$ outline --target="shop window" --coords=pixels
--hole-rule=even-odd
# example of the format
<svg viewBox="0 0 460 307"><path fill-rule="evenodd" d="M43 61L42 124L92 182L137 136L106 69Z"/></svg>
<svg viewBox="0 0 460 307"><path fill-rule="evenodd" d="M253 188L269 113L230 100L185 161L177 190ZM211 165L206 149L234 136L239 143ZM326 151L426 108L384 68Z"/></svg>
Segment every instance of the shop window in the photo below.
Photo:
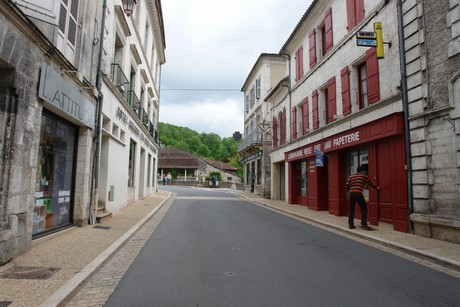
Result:
<svg viewBox="0 0 460 307"><path fill-rule="evenodd" d="M296 163L294 167L297 169L295 169L296 183L296 195L299 196L305 197L308 195L307 186L308 178L307 165L307 161L303 161L299 163Z"/></svg>
<svg viewBox="0 0 460 307"><path fill-rule="evenodd" d="M356 173L356 170L358 166L362 167L365 174L368 175L368 147L364 147L354 150L348 151L346 155L346 179L351 175ZM363 191L363 194L367 202L369 199L369 191L366 186ZM349 196L347 192L347 199L349 199Z"/></svg>
<svg viewBox="0 0 460 307"><path fill-rule="evenodd" d="M346 0L347 12L348 31L350 32L364 17L365 13L364 8L364 0Z"/></svg>
<svg viewBox="0 0 460 307"><path fill-rule="evenodd" d="M132 140L130 140L129 153L129 161L128 180L128 185L129 187L133 187L134 186L135 170L135 166L136 158L135 160L136 154L136 149L137 143Z"/></svg>
<svg viewBox="0 0 460 307"><path fill-rule="evenodd" d="M295 59L296 71L295 80L298 81L302 79L304 73L303 68L303 46L300 46L296 52L295 55Z"/></svg>
<svg viewBox="0 0 460 307"><path fill-rule="evenodd" d="M36 179L35 190L35 204L34 208L33 235L49 230L66 225L70 225L72 221L73 203L73 189L76 140L77 128L69 123L66 122L46 113L43 113L41 123L40 142L38 155Z"/></svg>

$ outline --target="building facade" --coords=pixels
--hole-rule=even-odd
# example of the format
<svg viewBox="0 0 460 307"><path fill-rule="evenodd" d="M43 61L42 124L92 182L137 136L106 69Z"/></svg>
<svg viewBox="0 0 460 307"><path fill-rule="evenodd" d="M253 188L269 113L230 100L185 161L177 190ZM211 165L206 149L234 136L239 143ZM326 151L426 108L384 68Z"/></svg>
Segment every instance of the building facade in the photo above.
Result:
<svg viewBox="0 0 460 307"><path fill-rule="evenodd" d="M395 230L407 232L409 228L406 174L406 160L403 107L401 98L398 32L398 22L396 12L396 1L363 0L331 1L313 1L279 53L289 58L286 74L289 78L287 86L276 86L265 99L270 103L273 136L271 158L271 183L272 199L285 199L288 203L303 205L313 210L326 210L335 215L347 215L349 201L345 185L347 177L356 172L357 166L363 166L368 175L382 187L381 191L371 190L364 191L369 207L369 222L376 225L380 222L392 224ZM359 31L374 32L374 26L379 23L383 26L384 57L377 57L376 48L357 45L356 35Z"/></svg>
<svg viewBox="0 0 460 307"><path fill-rule="evenodd" d="M410 217L415 233L424 236L460 243L460 202L459 191L460 174L459 170L460 164L459 148L460 136L460 1L436 1L419 0L415 1L401 1L401 11L404 27L404 60L406 64L407 84L407 99L409 115L413 192L413 207Z"/></svg>
<svg viewBox="0 0 460 307"><path fill-rule="evenodd" d="M129 17L124 13L121 1L111 0L108 6L105 25L104 51L102 59L102 77L101 91L103 96L102 111L102 132L100 148L100 156L98 196L98 208L111 212L117 211L129 203L157 191L158 150L159 150L157 129L159 121L159 105L161 70L161 65L165 63L165 39L161 5L160 0L139 1L133 14ZM120 168L120 160L126 167Z"/></svg>
<svg viewBox="0 0 460 307"><path fill-rule="evenodd" d="M271 119L268 117L271 112L268 103L264 100L270 90L276 86L285 75L286 65L286 59L280 55L263 53L259 57L247 78L241 90L245 98L244 127L244 140L238 144L238 153L243 165L243 184L245 189L253 192L266 198L270 198L271 192L271 173L270 156L272 141L270 126Z"/></svg>
<svg viewBox="0 0 460 307"><path fill-rule="evenodd" d="M105 182L99 179L111 174L101 172L106 164L113 168L104 158L104 139L107 134L116 131L106 118L112 118L110 106L118 103L107 91L111 62L100 62L99 54L110 55L114 52L110 37L101 38L101 33L110 32L110 20L120 15L121 1L57 0L44 1L36 0L0 1L0 76L2 80L0 87L0 150L2 157L0 172L0 266L31 247L32 239L75 225L80 226L91 223L97 207L97 202L93 196L98 189L104 193ZM128 110L121 114L127 120L124 147L109 149L118 152L116 170L136 168L138 175L149 164L147 156L151 158L152 173L156 173L154 159L156 153L153 129L145 129L139 115ZM121 197L122 189L118 189L115 196L123 199L126 206L130 200L153 191L154 180L148 185L149 179L134 179L138 195ZM158 1L142 1L145 14L157 13L156 20L161 19L161 7ZM161 29L154 30L159 38L160 60L156 62L155 76L160 76L160 66L164 61L164 37ZM130 156L129 147L134 142L139 145L138 151ZM97 85L98 76L104 76L103 87ZM128 44L128 49L137 50L137 42ZM107 17L107 27L103 26L103 12ZM125 25L131 22L126 22L120 26L126 32ZM160 24L152 21L152 29ZM134 36L140 37L139 32L133 31ZM141 92L141 87L136 87L136 93ZM151 111L152 118L159 112ZM152 97L158 92L152 88ZM103 106L104 114L98 110ZM119 131L124 130L121 123ZM121 137L119 143L124 144ZM144 170L145 178L148 171Z"/></svg>

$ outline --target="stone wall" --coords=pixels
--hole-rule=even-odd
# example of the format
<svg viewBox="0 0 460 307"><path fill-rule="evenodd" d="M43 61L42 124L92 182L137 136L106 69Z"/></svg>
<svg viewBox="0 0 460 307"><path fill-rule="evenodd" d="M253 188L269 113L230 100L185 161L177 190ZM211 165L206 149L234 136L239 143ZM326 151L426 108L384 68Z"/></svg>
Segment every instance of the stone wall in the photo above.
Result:
<svg viewBox="0 0 460 307"><path fill-rule="evenodd" d="M40 65L44 60L44 55L38 47L21 31L0 13L0 152L2 157L0 167L0 265L10 261L13 256L22 253L30 248L31 244L34 200L34 188L39 136L41 107L37 97L38 82Z"/></svg>
<svg viewBox="0 0 460 307"><path fill-rule="evenodd" d="M448 241L460 243L460 198L459 191L460 175L459 171L460 163L459 157L460 143L460 101L451 98L459 96L452 91L459 91L453 82L457 79L460 69L460 57L458 39L460 32L459 11L459 0L442 0L438 1L416 0L403 1L408 86L410 131L413 175L413 212L410 217L416 234Z"/></svg>

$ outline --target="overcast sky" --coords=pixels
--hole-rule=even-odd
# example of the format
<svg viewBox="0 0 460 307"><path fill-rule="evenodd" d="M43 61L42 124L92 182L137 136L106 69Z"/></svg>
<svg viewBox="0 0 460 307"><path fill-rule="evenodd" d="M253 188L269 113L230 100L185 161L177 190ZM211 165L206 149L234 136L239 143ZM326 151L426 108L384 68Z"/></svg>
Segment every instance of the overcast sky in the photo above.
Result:
<svg viewBox="0 0 460 307"><path fill-rule="evenodd" d="M160 108L160 122L191 128L199 133L215 133L222 137L231 137L235 131L244 132L244 101L241 89L250 71L261 53L278 53L310 4L312 0L234 0L230 1L212 0L167 0L162 3L166 42L166 62L162 67L162 74Z"/></svg>

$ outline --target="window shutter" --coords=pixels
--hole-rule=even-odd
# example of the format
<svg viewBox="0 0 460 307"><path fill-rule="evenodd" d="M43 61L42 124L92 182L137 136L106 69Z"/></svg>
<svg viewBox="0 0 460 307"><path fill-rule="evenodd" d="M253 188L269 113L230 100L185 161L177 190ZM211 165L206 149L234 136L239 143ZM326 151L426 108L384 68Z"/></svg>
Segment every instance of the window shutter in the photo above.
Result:
<svg viewBox="0 0 460 307"><path fill-rule="evenodd" d="M346 1L347 13L348 30L349 32L357 25L355 13L356 12L355 5L355 0L348 0Z"/></svg>
<svg viewBox="0 0 460 307"><path fill-rule="evenodd" d="M292 134L292 138L295 139L297 138L297 107L292 107L291 116Z"/></svg>
<svg viewBox="0 0 460 307"><path fill-rule="evenodd" d="M280 117L281 121L280 126L281 129L280 133L281 137L280 140L280 144L282 145L286 143L286 109L284 108L282 112L281 114L280 112Z"/></svg>
<svg viewBox="0 0 460 307"><path fill-rule="evenodd" d="M312 94L312 111L313 125L313 129L315 129L319 128L319 120L318 101L318 91L316 90L314 90Z"/></svg>
<svg viewBox="0 0 460 307"><path fill-rule="evenodd" d="M376 56L376 48L371 48L366 51L366 68L367 72L368 90L368 98L369 104L375 103L380 100L379 87L379 75L378 60Z"/></svg>
<svg viewBox="0 0 460 307"><path fill-rule="evenodd" d="M341 70L341 86L342 106L342 111L344 116L350 114L351 112L350 90L349 72L348 65Z"/></svg>
<svg viewBox="0 0 460 307"><path fill-rule="evenodd" d="M261 94L261 88L260 86L261 82L260 78L259 78L255 80L256 86L256 99L259 99Z"/></svg>
<svg viewBox="0 0 460 307"><path fill-rule="evenodd" d="M309 35L309 66L312 67L315 65L316 65L316 34L315 30L312 30Z"/></svg>
<svg viewBox="0 0 460 307"><path fill-rule="evenodd" d="M357 24L363 20L365 16L364 1L365 0L355 0L355 4L356 20L356 24Z"/></svg>
<svg viewBox="0 0 460 307"><path fill-rule="evenodd" d="M303 76L303 45L299 47L299 48L296 52L295 56L296 70L295 81L296 81L300 80Z"/></svg>
<svg viewBox="0 0 460 307"><path fill-rule="evenodd" d="M325 16L325 23L326 43L326 52L328 52L332 49L333 45L333 38L332 19L332 10L330 7Z"/></svg>
<svg viewBox="0 0 460 307"><path fill-rule="evenodd" d="M335 115L337 115L336 96L336 78L335 76L328 80L328 108L329 112L328 116L329 116L328 122L332 122L335 121Z"/></svg>
<svg viewBox="0 0 460 307"><path fill-rule="evenodd" d="M273 148L275 148L277 147L278 139L278 127L277 120L275 116L273 116L273 123L272 127L273 131Z"/></svg>
<svg viewBox="0 0 460 307"><path fill-rule="evenodd" d="M306 134L308 132L309 128L309 112L308 97L306 97L303 103L302 108L302 128L303 134Z"/></svg>

